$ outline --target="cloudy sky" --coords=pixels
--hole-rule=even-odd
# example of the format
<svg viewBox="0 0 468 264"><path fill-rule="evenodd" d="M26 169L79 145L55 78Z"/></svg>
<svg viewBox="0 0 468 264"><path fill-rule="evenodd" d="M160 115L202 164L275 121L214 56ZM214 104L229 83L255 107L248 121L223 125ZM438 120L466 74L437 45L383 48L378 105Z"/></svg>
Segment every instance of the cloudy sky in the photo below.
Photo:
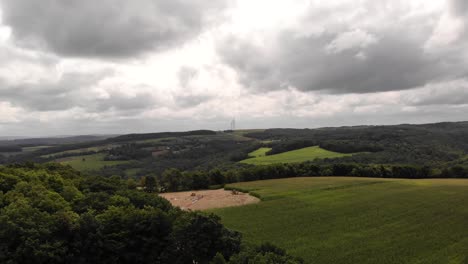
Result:
<svg viewBox="0 0 468 264"><path fill-rule="evenodd" d="M375 124L419 123L468 120L468 1L464 0L240 0L79 0L0 0L0 136L32 136L169 131L200 129L227 129L232 118L236 118L238 128L309 127Z"/></svg>

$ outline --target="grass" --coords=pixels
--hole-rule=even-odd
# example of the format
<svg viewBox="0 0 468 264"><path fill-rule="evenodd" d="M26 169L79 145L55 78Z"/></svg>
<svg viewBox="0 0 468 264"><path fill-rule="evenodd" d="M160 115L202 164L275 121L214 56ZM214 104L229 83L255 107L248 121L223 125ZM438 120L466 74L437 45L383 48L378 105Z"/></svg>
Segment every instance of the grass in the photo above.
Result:
<svg viewBox="0 0 468 264"><path fill-rule="evenodd" d="M255 158L262 157L266 156L266 153L272 149L270 148L263 147L261 148L260 148L254 151L249 153L249 157Z"/></svg>
<svg viewBox="0 0 468 264"><path fill-rule="evenodd" d="M130 169L126 169L125 172L126 176L131 177L136 177L141 170L142 169L136 168L132 168Z"/></svg>
<svg viewBox="0 0 468 264"><path fill-rule="evenodd" d="M42 155L41 157L46 158L50 158L58 156L65 154L77 154L89 152L94 151L96 152L105 147L91 147L89 148L83 148L70 150L59 152L54 153L46 155Z"/></svg>
<svg viewBox="0 0 468 264"><path fill-rule="evenodd" d="M261 148L253 152L249 153L249 156L253 156L255 158L251 158L240 161L241 163L257 165L266 165L278 163L295 163L318 159L332 158L336 158L354 155L355 154L346 154L330 151L323 149L318 146L314 146L286 152L278 154L266 156L264 154L271 149L267 148ZM258 155L263 154L263 157Z"/></svg>
<svg viewBox="0 0 468 264"><path fill-rule="evenodd" d="M97 154L78 156L70 157L59 160L60 164L69 165L77 170L82 171L89 171L98 170L106 166L113 166L130 162L130 161L104 161L105 154L99 153L101 154Z"/></svg>
<svg viewBox="0 0 468 264"><path fill-rule="evenodd" d="M269 241L287 249L289 253L305 258L306 263L436 263L468 263L468 180L446 179L410 180L377 179L365 178L319 177L317 178L297 178L261 181L235 184L227 186L253 191L263 199L262 203L233 208L216 209L211 211L221 216L224 224L228 227L242 232L247 243L259 243Z"/></svg>

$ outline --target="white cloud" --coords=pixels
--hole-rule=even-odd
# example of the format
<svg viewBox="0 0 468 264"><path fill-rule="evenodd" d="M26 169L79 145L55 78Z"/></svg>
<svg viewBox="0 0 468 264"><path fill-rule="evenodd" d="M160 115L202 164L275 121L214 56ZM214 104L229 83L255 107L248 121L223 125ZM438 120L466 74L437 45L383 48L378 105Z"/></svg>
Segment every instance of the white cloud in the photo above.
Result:
<svg viewBox="0 0 468 264"><path fill-rule="evenodd" d="M97 55L93 52L113 43L103 42L96 48L79 45L65 50L62 41L74 38L52 39L42 28L23 31L35 25L8 21L11 26L0 25L0 133L26 135L30 130L38 134L117 133L196 129L227 129L232 116L236 116L239 127L316 127L321 126L446 121L463 120L468 109L468 63L466 16L463 12L454 12L452 6L445 1L401 0L329 0L266 1L234 0L223 19L196 28L196 34L181 35L165 49L154 48L154 39L144 43L125 42L123 57L115 53ZM36 42L39 36L49 47L41 50L32 42L26 45L24 36L32 34ZM83 36L89 36L91 31L71 21L64 23ZM176 22L193 18L193 14L178 11ZM131 15L136 16L141 8L136 0L132 5ZM73 11L67 10L62 14L55 10L54 17L60 17ZM112 28L119 24L111 19L105 23ZM164 22L157 26L158 30L172 25ZM78 8L72 17L83 17ZM107 35L91 35L96 41ZM20 27L21 43L19 44L17 23ZM205 16L205 12L197 9L197 15ZM143 13L143 21L150 18ZM13 4L17 2L2 0Z"/></svg>

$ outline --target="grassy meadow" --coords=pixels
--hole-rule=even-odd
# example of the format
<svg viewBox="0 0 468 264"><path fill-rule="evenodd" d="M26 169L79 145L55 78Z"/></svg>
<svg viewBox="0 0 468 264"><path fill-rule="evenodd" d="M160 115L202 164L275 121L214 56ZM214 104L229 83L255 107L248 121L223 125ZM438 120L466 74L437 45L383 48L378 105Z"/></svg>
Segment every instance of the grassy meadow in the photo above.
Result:
<svg viewBox="0 0 468 264"><path fill-rule="evenodd" d="M77 154L77 155L88 152L97 152L106 148L110 148L113 146L107 145L102 145L104 146L100 146L85 148L81 148L70 150L53 153L54 154L43 155L40 157L47 158L52 158L57 157L61 155L68 154Z"/></svg>
<svg viewBox="0 0 468 264"><path fill-rule="evenodd" d="M249 157L256 158L262 157L266 156L266 153L272 149L270 148L263 147L261 148L260 148L254 151L249 153Z"/></svg>
<svg viewBox="0 0 468 264"><path fill-rule="evenodd" d="M261 148L250 153L249 154L252 158L247 159L240 161L241 163L257 165L266 165L280 163L291 163L302 162L315 159L336 158L354 155L352 154L347 154L330 151L323 149L318 146L312 146L314 147L309 147L277 154L267 156L264 154L270 150L270 148Z"/></svg>
<svg viewBox="0 0 468 264"><path fill-rule="evenodd" d="M120 164L128 163L129 161L104 161L105 154L100 153L98 154L86 155L80 156L76 156L65 158L58 160L61 164L69 165L75 169L81 171L87 171L98 170L106 166L112 166Z"/></svg>
<svg viewBox="0 0 468 264"><path fill-rule="evenodd" d="M292 254L303 258L308 263L441 263L468 263L468 180L446 179L415 180L330 177L318 177L316 178L296 178L240 183L228 186L252 191L259 195L263 201L257 204L231 208L218 209L211 211L222 217L223 224L232 229L242 231L247 242L256 243L272 241Z"/></svg>

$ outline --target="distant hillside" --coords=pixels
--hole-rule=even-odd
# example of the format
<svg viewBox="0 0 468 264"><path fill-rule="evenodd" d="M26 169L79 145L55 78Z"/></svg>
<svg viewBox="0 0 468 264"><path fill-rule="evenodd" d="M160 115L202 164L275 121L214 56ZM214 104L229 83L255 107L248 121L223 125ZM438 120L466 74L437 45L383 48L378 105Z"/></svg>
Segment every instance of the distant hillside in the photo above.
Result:
<svg viewBox="0 0 468 264"><path fill-rule="evenodd" d="M244 135L259 140L273 142L268 145L272 148L271 154L317 145L325 149L342 153L365 152L373 152L372 155L362 155L344 158L340 162L344 160L350 162L396 164L440 165L448 163L468 165L468 122L457 122L449 123L442 123L418 125L369 126L342 127L311 129L268 129L262 132L255 132Z"/></svg>
<svg viewBox="0 0 468 264"><path fill-rule="evenodd" d="M45 162L55 161L74 164L76 168L93 169L105 176L118 175L125 177L139 177L153 174L159 177L166 169L175 168L186 171L219 169L226 170L255 165L238 162L248 158L250 152L260 149L269 148L263 159L273 159L273 155L316 146L323 150L341 154L314 160L313 153L305 152L295 162L307 160L319 165L346 163L384 165L405 165L428 166L439 171L449 167L463 166L468 168L468 122L455 122L418 125L410 125L335 127L312 129L268 129L264 130L222 131L199 130L184 132L169 132L123 135L114 137L82 136L65 138L21 139L10 141L0 149L0 163L22 162L26 161ZM282 160L286 155L279 155L278 163L294 162L287 159ZM346 154L362 153L356 156Z"/></svg>
<svg viewBox="0 0 468 264"><path fill-rule="evenodd" d="M139 140L154 139L172 137L193 136L214 135L216 134L216 132L208 130L194 130L196 131L180 132L164 132L156 133L136 134L132 134L124 135L112 138L107 141L118 142L126 141Z"/></svg>
<svg viewBox="0 0 468 264"><path fill-rule="evenodd" d="M10 146L14 145L19 146L46 145L50 145L73 144L94 141L103 140L114 136L112 135L102 135L97 136L91 135L79 135L81 136L61 137L35 138L28 138L8 140L0 140L0 146Z"/></svg>

